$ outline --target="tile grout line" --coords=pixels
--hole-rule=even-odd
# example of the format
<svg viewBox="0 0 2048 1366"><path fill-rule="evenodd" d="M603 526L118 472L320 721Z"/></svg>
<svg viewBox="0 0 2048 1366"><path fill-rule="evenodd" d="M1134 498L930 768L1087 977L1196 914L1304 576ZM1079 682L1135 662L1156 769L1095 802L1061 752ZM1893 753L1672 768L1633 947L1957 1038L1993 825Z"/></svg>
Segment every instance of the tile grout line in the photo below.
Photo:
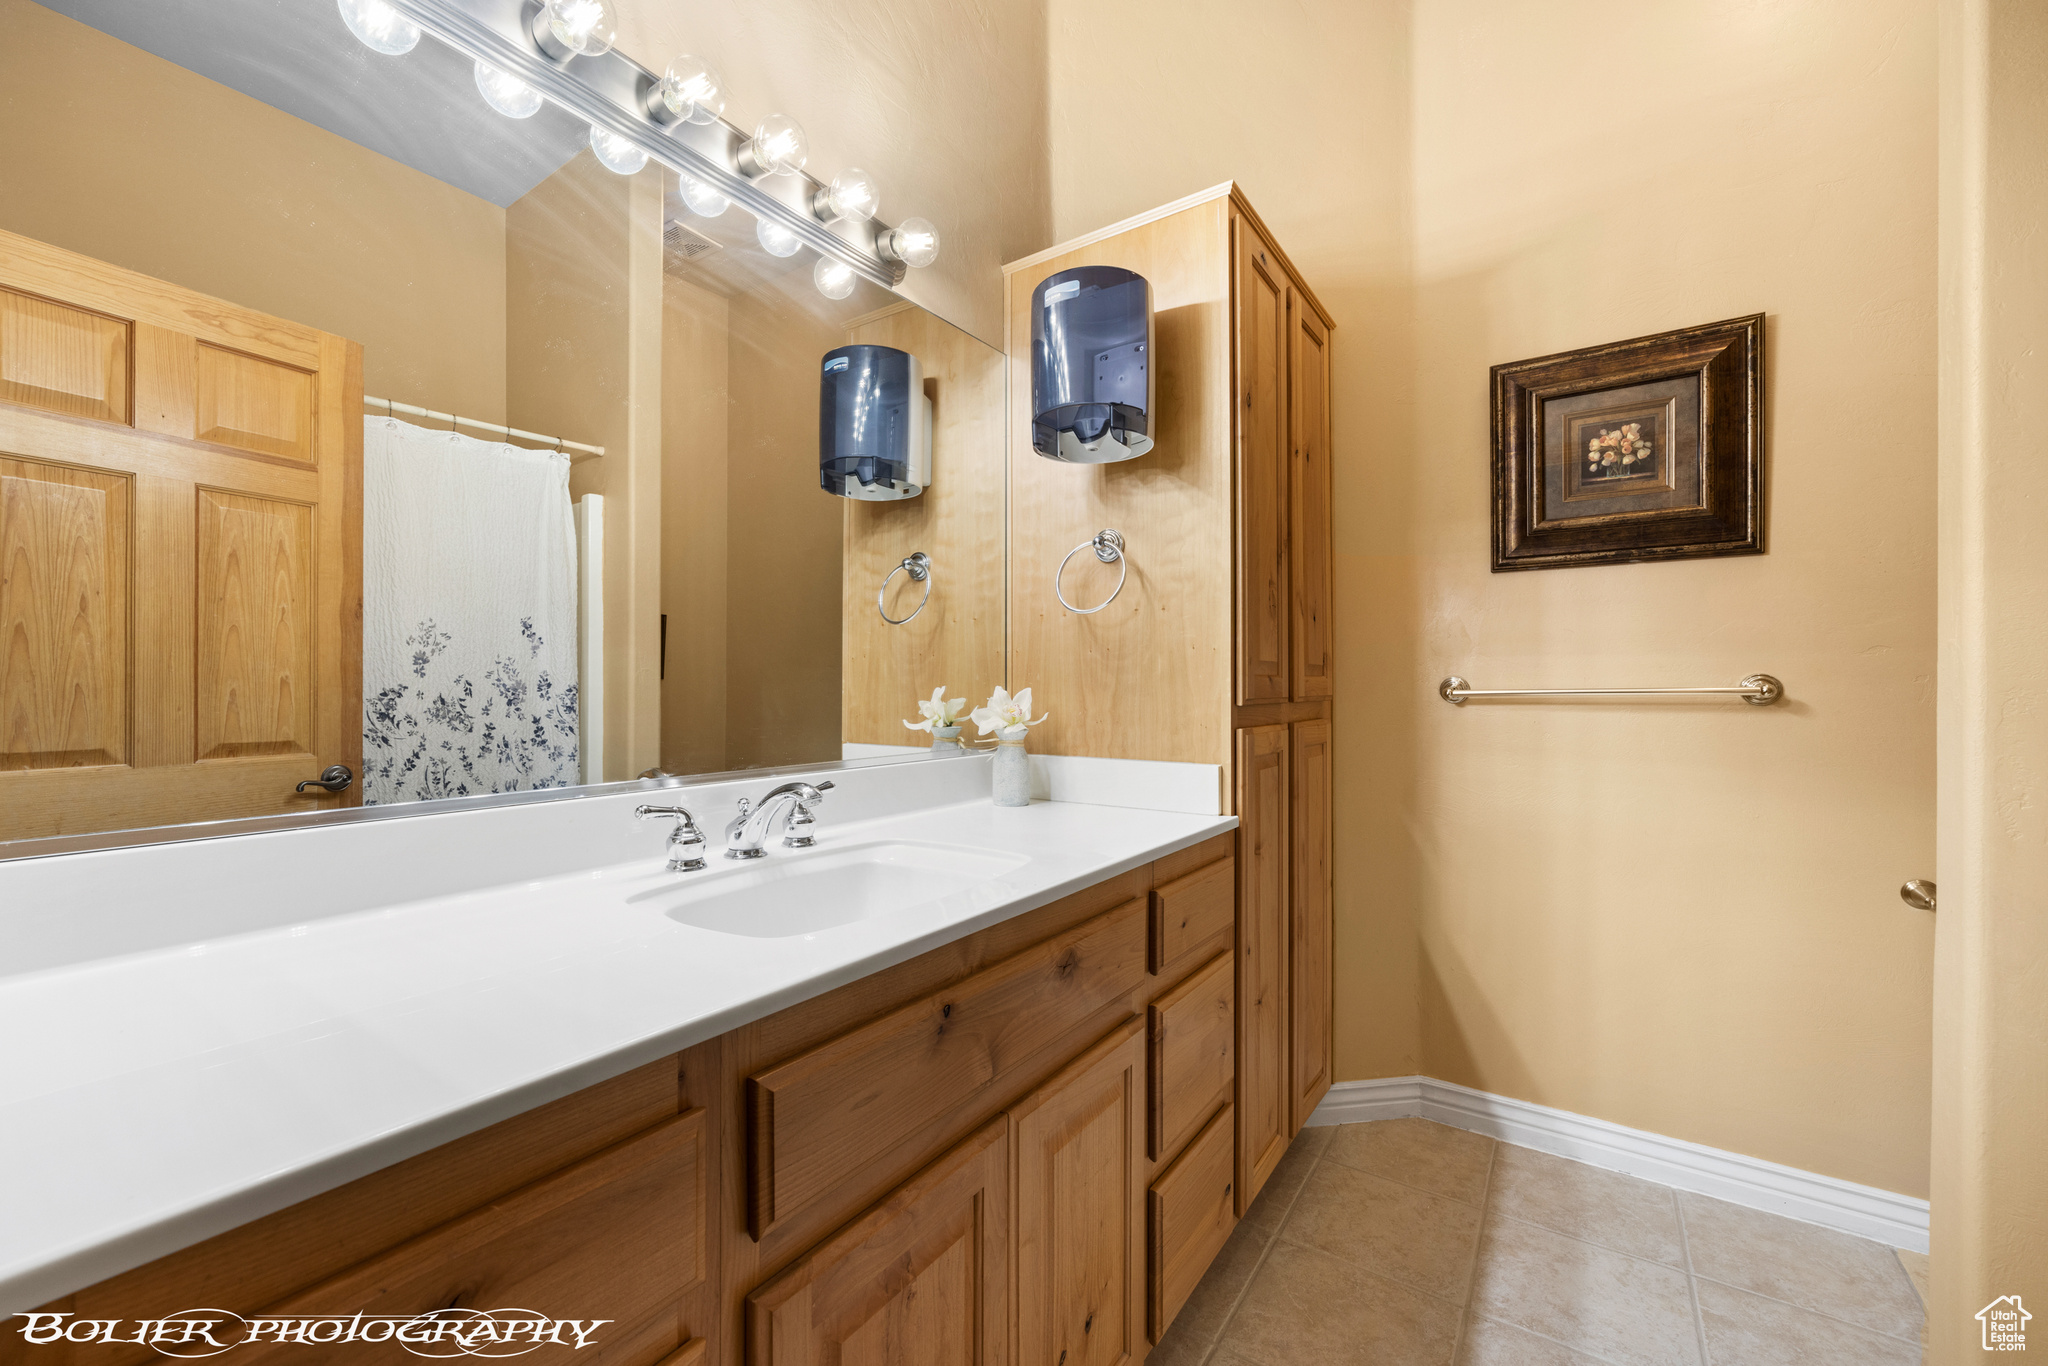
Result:
<svg viewBox="0 0 2048 1366"><path fill-rule="evenodd" d="M1843 1317L1839 1314L1786 1300L1714 1277L1699 1275L1697 1279L1764 1300L1801 1313L1811 1314L1863 1332L1915 1347L1919 1346L1917 1338L1908 1338Z"/></svg>
<svg viewBox="0 0 2048 1366"><path fill-rule="evenodd" d="M1670 1190L1685 1267L1687 1288L1702 1366L1712 1366L1712 1358L1705 1338L1702 1309L1698 1289L1699 1278L1690 1253L1689 1237L1682 1201L1676 1188L1666 1188Z"/></svg>
<svg viewBox="0 0 2048 1366"><path fill-rule="evenodd" d="M1478 1205L1480 1214L1464 1279L1462 1312L1457 1316L1454 1332L1452 1362L1456 1362L1465 1341L1470 1320L1475 1313L1474 1298L1476 1270L1490 1215L1491 1180L1495 1170L1501 1145L1500 1140L1492 1140L1489 1149L1489 1158Z"/></svg>
<svg viewBox="0 0 2048 1366"><path fill-rule="evenodd" d="M1330 1158L1346 1171L1366 1176L1433 1198L1470 1207L1483 1209L1484 1197L1478 1202L1468 1201L1441 1191L1415 1185L1367 1168L1358 1167ZM1496 1144L1496 1148L1501 1145L1499 1140L1489 1140ZM1364 1123L1385 1122L1381 1121L1360 1121Z"/></svg>
<svg viewBox="0 0 2048 1366"><path fill-rule="evenodd" d="M1573 1355L1604 1366L1631 1366L1612 1358L1603 1356L1581 1345L1574 1344L1505 1319L1498 1319L1474 1313L1473 1318L1499 1323L1515 1331L1559 1347Z"/></svg>
<svg viewBox="0 0 2048 1366"><path fill-rule="evenodd" d="M1215 1337L1196 1361L1195 1366L1205 1366L1220 1347L1238 1310L1273 1248L1280 1241L1280 1235L1294 1206L1305 1192L1310 1178L1323 1157L1320 1150L1311 1158L1294 1195L1282 1210L1251 1269L1218 1326ZM1326 1139L1323 1146L1327 1147L1331 1140Z"/></svg>

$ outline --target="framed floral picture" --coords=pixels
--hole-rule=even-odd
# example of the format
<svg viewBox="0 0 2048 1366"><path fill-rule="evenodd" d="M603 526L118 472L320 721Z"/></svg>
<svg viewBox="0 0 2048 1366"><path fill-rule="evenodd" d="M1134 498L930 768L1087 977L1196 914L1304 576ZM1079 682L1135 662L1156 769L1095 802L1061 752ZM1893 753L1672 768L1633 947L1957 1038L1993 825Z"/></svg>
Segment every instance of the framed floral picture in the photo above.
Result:
<svg viewBox="0 0 2048 1366"><path fill-rule="evenodd" d="M1491 372L1493 455L1493 564L1494 572L1762 552L1764 547L1762 502L1763 314L1497 366Z"/></svg>

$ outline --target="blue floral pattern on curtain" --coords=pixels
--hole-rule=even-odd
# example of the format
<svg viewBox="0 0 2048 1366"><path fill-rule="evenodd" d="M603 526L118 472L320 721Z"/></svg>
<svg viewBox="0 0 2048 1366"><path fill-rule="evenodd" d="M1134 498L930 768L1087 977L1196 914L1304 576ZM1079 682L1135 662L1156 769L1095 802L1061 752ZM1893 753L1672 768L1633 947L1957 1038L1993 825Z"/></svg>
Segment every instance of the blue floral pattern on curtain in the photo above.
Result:
<svg viewBox="0 0 2048 1366"><path fill-rule="evenodd" d="M365 774L385 790L402 790L417 799L572 786L577 780L577 687L573 683L557 688L546 669L538 669L529 684L525 667L512 655L500 655L479 682L460 672L441 674L433 667L454 639L429 619L407 638L416 683L389 685L365 700ZM520 635L528 643L528 668L547 643L529 616L520 618Z"/></svg>

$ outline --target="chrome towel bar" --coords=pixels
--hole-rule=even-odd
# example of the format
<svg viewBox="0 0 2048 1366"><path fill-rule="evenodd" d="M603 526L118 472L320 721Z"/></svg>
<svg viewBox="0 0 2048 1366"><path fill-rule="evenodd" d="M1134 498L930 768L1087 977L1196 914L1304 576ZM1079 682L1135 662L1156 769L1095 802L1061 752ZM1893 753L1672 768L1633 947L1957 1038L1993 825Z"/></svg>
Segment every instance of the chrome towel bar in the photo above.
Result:
<svg viewBox="0 0 2048 1366"><path fill-rule="evenodd" d="M1666 695L1717 695L1738 697L1753 705L1770 705L1783 695L1783 684L1776 677L1766 674L1752 674L1731 687L1512 689L1484 690L1474 688L1463 678L1456 676L1446 677L1439 686L1439 696L1453 705L1462 705L1471 698L1587 697L1616 697Z"/></svg>

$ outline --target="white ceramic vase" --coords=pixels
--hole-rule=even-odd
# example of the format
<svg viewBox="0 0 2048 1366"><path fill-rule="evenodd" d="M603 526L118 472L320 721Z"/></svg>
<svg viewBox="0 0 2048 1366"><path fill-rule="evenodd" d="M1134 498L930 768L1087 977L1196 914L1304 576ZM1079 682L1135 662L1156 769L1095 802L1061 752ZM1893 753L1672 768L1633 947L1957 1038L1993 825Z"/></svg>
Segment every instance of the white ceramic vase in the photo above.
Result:
<svg viewBox="0 0 2048 1366"><path fill-rule="evenodd" d="M1027 730L1020 725L999 732L993 763L993 802L998 807L1024 807L1030 804L1030 778L1028 754L1025 745Z"/></svg>
<svg viewBox="0 0 2048 1366"><path fill-rule="evenodd" d="M959 725L945 727L935 726L931 729L932 740L930 748L933 755L948 755L965 753L964 747L959 739L962 729Z"/></svg>

